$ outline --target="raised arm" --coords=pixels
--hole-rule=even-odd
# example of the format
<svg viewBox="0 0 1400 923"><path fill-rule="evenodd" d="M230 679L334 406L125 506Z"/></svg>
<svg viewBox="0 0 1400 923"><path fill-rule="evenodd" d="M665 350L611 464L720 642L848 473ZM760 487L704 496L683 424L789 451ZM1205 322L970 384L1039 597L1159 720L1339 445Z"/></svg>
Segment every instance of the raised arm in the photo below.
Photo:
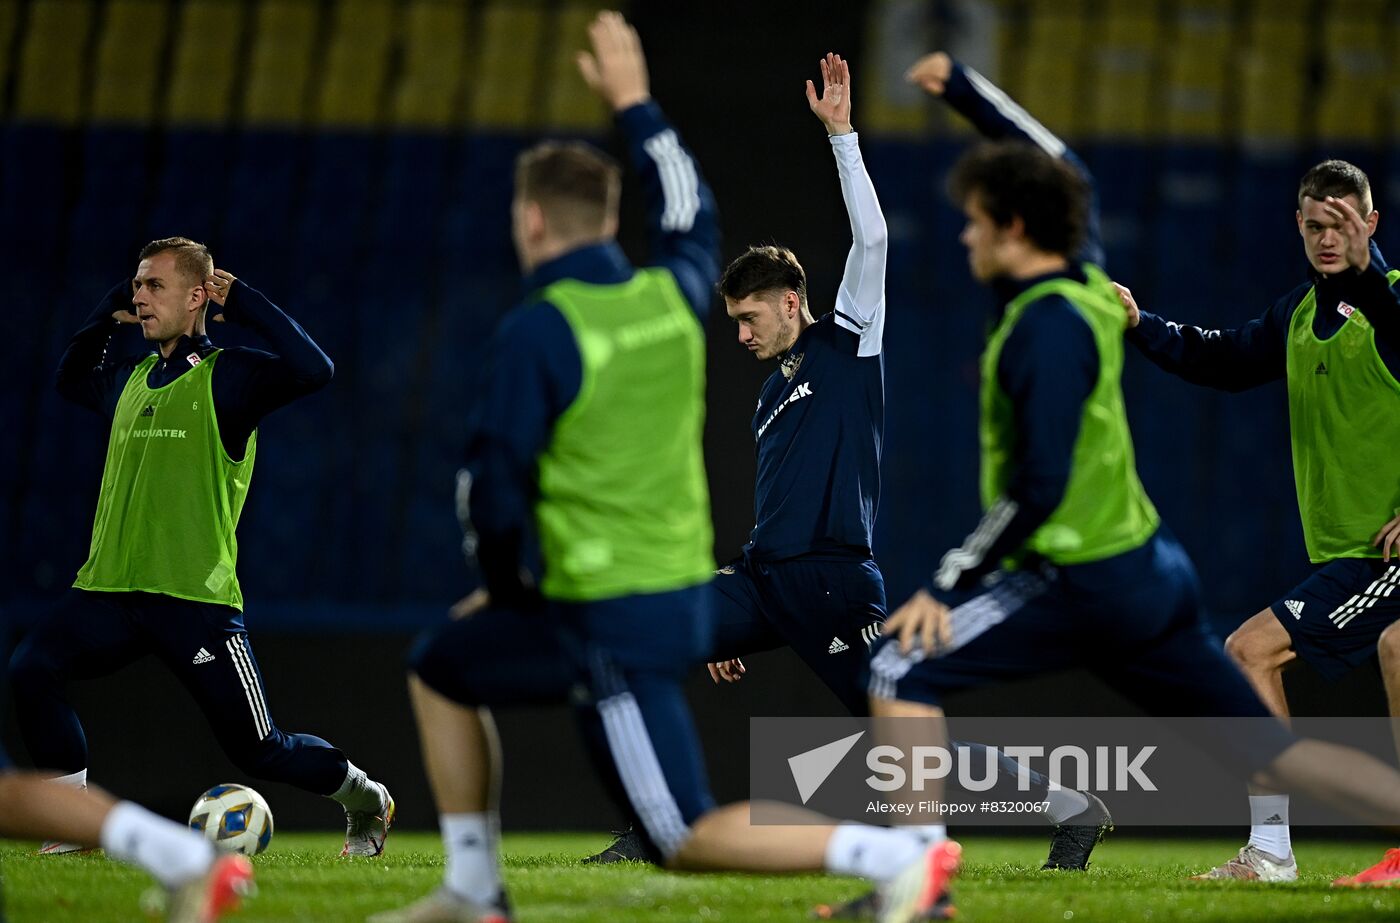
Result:
<svg viewBox="0 0 1400 923"><path fill-rule="evenodd" d="M885 279L888 248L888 229L872 183L863 163L857 135L851 124L851 81L848 63L838 55L830 53L820 61L822 92L819 98L812 80L806 82L806 93L810 108L826 128L836 161L844 201L850 221L853 241L837 295L835 311L836 323L859 336L858 356L874 356L881 351L886 308Z"/></svg>
<svg viewBox="0 0 1400 923"><path fill-rule="evenodd" d="M126 278L112 288L70 340L60 361L56 376L56 388L64 399L110 416L120 392L135 365L135 358L129 351L113 345L113 338L119 335L124 326L140 324L131 307L131 280Z"/></svg>
<svg viewBox="0 0 1400 923"><path fill-rule="evenodd" d="M1127 314L1127 339L1158 367L1192 383L1225 391L1238 392L1283 378L1286 373L1287 330L1292 311L1302 296L1302 291L1296 291L1282 298L1262 316L1234 329L1207 329L1169 321L1140 309L1128 287L1114 283Z"/></svg>
<svg viewBox="0 0 1400 923"><path fill-rule="evenodd" d="M618 13L603 12L589 25L590 50L577 53L578 68L586 82L615 112L643 190L654 263L670 270L693 309L703 319L708 313L720 269L718 213L714 198L695 160L650 94L646 60L636 31Z"/></svg>
<svg viewBox="0 0 1400 923"><path fill-rule="evenodd" d="M922 57L906 72L906 79L932 95L942 98L955 110L968 119L981 135L992 140L1017 140L1036 145L1054 157L1063 159L1076 168L1090 185L1091 195L1088 232L1084 245L1076 256L1080 260L1102 265L1104 257L1101 239L1097 188L1087 167L1065 142L1037 120L1001 89L977 71L954 60L946 52L935 52Z"/></svg>

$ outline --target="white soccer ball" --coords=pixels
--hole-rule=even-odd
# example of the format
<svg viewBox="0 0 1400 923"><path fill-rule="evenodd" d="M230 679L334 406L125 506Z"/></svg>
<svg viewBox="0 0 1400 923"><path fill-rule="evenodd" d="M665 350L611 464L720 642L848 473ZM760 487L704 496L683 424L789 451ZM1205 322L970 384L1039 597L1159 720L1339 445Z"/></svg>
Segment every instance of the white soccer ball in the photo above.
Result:
<svg viewBox="0 0 1400 923"><path fill-rule="evenodd" d="M261 795L249 787L237 784L220 784L212 788L199 797L191 811L189 822L191 828L199 831L219 849L253 856L263 852L269 844L273 834L273 818L268 804Z"/></svg>

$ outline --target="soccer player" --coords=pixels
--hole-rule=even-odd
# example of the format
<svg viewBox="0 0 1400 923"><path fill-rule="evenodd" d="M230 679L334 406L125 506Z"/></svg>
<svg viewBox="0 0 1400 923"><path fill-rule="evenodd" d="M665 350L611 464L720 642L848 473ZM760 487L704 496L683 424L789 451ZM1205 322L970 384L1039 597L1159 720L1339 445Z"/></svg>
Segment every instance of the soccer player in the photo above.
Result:
<svg viewBox="0 0 1400 923"><path fill-rule="evenodd" d="M1156 365L1190 382L1235 393L1282 379L1286 382L1296 488L1308 555L1317 568L1305 581L1244 622L1226 641L1226 648L1273 714L1286 719L1290 713L1281 674L1302 659L1328 679L1337 679L1378 651L1392 716L1400 716L1400 567L1390 560L1400 525L1400 481L1377 473L1393 471L1400 446L1400 300L1392 286L1400 272L1389 269L1372 239L1378 220L1367 175L1350 163L1330 159L1308 170L1298 188L1296 220L1310 268L1309 277L1276 301L1261 317L1235 329L1207 329L1170 322L1140 309L1127 288L1118 288L1128 314L1128 339ZM1250 795L1251 833L1239 855L1199 877L1275 881L1295 881L1298 871L1290 842L1287 794L1255 792ZM1400 880L1400 850L1360 876L1364 883Z"/></svg>
<svg viewBox="0 0 1400 923"><path fill-rule="evenodd" d="M1138 479L1120 384L1125 320L1115 289L1099 267L1070 259L1080 249L1089 213L1087 184L1075 169L1037 147L1018 142L983 143L963 156L950 177L950 191L968 219L961 236L973 274L995 291L999 303L982 360L982 521L964 544L944 555L928 588L921 589L889 618L871 661L872 712L878 717L942 718L941 700L952 692L1056 669L1087 667L1151 714L1261 718L1255 733L1213 742L1221 759L1263 784L1291 781L1367 817L1400 818L1400 775L1374 758L1339 746L1294 738L1278 723L1210 634L1200 614L1198 585L1190 559L1164 527Z"/></svg>
<svg viewBox="0 0 1400 923"><path fill-rule="evenodd" d="M15 652L10 671L20 728L35 766L60 773L57 782L83 788L87 780L87 748L82 726L66 695L67 683L106 675L153 653L177 676L207 716L218 741L233 763L250 776L284 782L338 801L346 811L347 831L343 855L379 855L395 810L388 791L320 737L282 732L271 720L261 675L244 627L235 531L253 472L259 420L276 409L323 386L332 378L332 363L300 326L255 289L215 266L207 248L190 240L174 236L144 246L134 279L117 284L72 339L59 365L59 394L110 419L111 429L89 555L67 596L37 623ZM205 331L210 302L217 306L214 319L244 325L265 339L270 350L214 347ZM121 334L134 327L156 351L135 351ZM51 841L46 853L73 852L77 845Z"/></svg>
<svg viewBox="0 0 1400 923"><path fill-rule="evenodd" d="M834 310L815 319L808 303L805 271L792 250L775 246L752 247L728 266L718 285L740 341L760 361L778 360L778 366L763 387L752 423L756 449L755 526L742 554L719 570L714 582L716 637L709 673L715 682L740 682L747 669L741 657L785 646L792 648L854 716L868 715L865 672L869 646L879 634L886 613L885 584L872 554L872 534L878 505L884 414L883 344L887 227L851 122L852 93L849 63L832 53L820 62L822 89L806 81L808 106L827 130L853 236ZM1109 822L1106 810L1093 794L1045 789L1045 778L1032 773L1035 790L1052 804L1047 818L1056 824L1046 868L1082 869ZM659 860L659 854L634 827L590 861Z"/></svg>
<svg viewBox="0 0 1400 923"><path fill-rule="evenodd" d="M493 340L467 450L466 502L487 591L414 649L410 689L447 855L445 882L435 893L405 908L375 916L374 923L494 923L511 919L497 858L499 757L489 706L573 700L610 788L658 846L672 869L792 871L825 869L880 881L888 921L921 919L956 864L956 850L945 843L931 849L909 832L863 826L750 826L748 804L714 807L681 685L687 670L710 652L711 526L702 451L704 340L698 317L707 311L717 270L715 208L693 160L649 95L646 65L635 31L616 13L603 12L588 29L592 51L578 58L584 78L614 110L646 192L656 265L634 269L616 246L618 168L587 145L545 143L518 159L511 226L530 296L504 319ZM544 573L538 588L521 579L521 540L531 513L539 531Z"/></svg>

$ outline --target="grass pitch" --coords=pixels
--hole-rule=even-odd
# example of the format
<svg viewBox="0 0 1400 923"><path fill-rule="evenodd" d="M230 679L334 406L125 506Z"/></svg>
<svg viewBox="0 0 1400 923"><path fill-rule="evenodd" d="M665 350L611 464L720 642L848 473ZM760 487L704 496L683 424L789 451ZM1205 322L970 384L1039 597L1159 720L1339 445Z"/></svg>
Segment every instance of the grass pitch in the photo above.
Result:
<svg viewBox="0 0 1400 923"><path fill-rule="evenodd" d="M964 839L966 867L955 892L961 919L973 923L1119 923L1123 921L1378 921L1400 919L1400 889L1334 890L1329 881L1373 864L1384 852L1384 843L1301 842L1295 846L1303 875L1292 885L1190 882L1186 877L1230 857L1242 840L1144 840L1112 835L1095 853L1091 871L1081 874L1036 872L1047 850L1045 837ZM598 834L509 835L505 840L506 880L520 920L580 923L627 921L800 921L815 904L854 897L863 891L862 882L819 876L675 875L642 866L582 868L576 860L606 844ZM299 921L343 923L413 900L439 885L444 862L436 834L395 832L385 856L371 860L339 860L339 835L279 833L268 853L256 859L260 893L230 920L240 923ZM0 851L10 923L124 923L145 919L140 901L151 882L141 873L96 854L38 857L32 844L5 844Z"/></svg>

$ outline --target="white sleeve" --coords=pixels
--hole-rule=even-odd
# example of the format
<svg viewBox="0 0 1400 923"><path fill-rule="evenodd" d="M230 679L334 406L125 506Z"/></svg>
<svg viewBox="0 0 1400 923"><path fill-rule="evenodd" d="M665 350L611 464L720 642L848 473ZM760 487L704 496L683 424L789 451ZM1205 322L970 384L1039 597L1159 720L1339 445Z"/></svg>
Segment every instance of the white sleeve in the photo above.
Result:
<svg viewBox="0 0 1400 923"><path fill-rule="evenodd" d="M873 356L881 353L885 315L885 279L888 245L888 231L873 185L865 169L856 132L829 137L836 160L843 196L851 225L853 240L836 300L835 323L860 336L858 356Z"/></svg>

